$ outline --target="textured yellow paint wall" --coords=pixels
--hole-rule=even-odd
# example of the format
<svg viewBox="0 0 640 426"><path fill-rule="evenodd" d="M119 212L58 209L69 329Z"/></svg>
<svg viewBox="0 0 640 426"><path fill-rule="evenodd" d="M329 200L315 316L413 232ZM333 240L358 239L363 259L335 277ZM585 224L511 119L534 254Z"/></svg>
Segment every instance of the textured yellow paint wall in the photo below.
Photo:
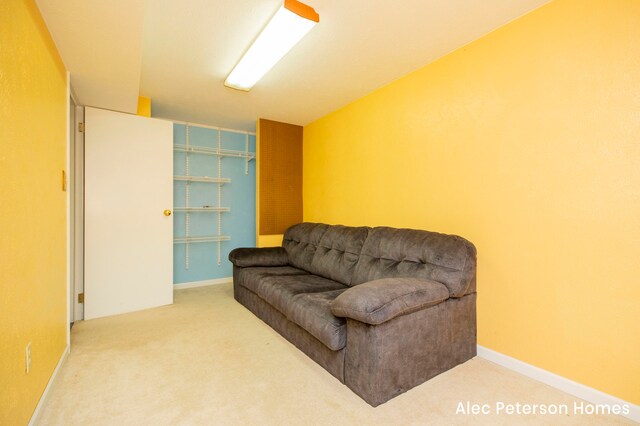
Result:
<svg viewBox="0 0 640 426"><path fill-rule="evenodd" d="M274 247L281 246L283 241L283 233L278 235L258 235L257 240L257 247Z"/></svg>
<svg viewBox="0 0 640 426"><path fill-rule="evenodd" d="M355 225L385 225L417 228L463 235L478 247L478 344L634 403L640 404L640 161L640 1L630 0L556 0L423 68L305 127L304 136L304 220Z"/></svg>
<svg viewBox="0 0 640 426"><path fill-rule="evenodd" d="M28 422L66 346L66 193L61 190L61 174L66 165L66 72L39 12L32 0L3 0L0 4L0 175L0 199L2 203L0 210L0 376L0 425L20 425ZM32 341L32 370L25 375L25 346Z"/></svg>
<svg viewBox="0 0 640 426"><path fill-rule="evenodd" d="M148 97L139 96L138 98L137 115L147 117L151 117L151 99Z"/></svg>

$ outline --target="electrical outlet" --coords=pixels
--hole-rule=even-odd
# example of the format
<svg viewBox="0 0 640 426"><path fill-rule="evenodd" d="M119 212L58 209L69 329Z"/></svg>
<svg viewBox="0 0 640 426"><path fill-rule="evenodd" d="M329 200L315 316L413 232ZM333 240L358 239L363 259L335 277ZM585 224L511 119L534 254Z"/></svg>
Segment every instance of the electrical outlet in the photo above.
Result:
<svg viewBox="0 0 640 426"><path fill-rule="evenodd" d="M31 367L32 356L31 351L31 342L29 342L26 347L25 352L25 371L27 375L30 371Z"/></svg>

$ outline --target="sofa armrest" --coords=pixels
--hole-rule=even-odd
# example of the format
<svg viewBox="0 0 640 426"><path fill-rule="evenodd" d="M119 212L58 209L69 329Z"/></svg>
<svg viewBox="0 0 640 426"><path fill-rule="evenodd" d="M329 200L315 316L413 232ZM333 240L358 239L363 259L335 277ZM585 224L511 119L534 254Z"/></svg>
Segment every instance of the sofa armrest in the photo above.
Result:
<svg viewBox="0 0 640 426"><path fill-rule="evenodd" d="M376 325L386 322L396 317L436 305L449 298L449 292L446 286L438 282L426 279L406 278L386 278L372 281L352 287L341 294L331 303L331 311L335 316L350 318L367 324Z"/></svg>
<svg viewBox="0 0 640 426"><path fill-rule="evenodd" d="M267 248L236 248L229 253L229 259L236 267L265 267L288 266L288 256L286 250L282 247L269 247Z"/></svg>

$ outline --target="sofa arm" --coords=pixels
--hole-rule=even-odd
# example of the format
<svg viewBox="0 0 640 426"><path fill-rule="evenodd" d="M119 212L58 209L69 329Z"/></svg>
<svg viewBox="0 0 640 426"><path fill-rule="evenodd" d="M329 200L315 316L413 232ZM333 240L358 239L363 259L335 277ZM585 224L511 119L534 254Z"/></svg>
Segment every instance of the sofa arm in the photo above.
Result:
<svg viewBox="0 0 640 426"><path fill-rule="evenodd" d="M352 287L341 294L331 303L331 311L336 316L349 318L372 325L378 325L398 316L413 312L436 305L449 298L449 292L446 286L438 282L425 279L407 278L386 278L372 281Z"/></svg>
<svg viewBox="0 0 640 426"><path fill-rule="evenodd" d="M288 265L288 257L287 253L283 247L269 247L267 248L236 248L229 253L229 259L236 267L269 267L284 266Z"/></svg>

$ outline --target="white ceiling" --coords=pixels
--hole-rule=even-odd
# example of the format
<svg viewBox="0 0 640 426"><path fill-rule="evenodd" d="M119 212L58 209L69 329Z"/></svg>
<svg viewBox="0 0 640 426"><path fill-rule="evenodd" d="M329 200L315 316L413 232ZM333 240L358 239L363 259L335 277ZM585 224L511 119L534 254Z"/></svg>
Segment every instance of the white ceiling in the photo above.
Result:
<svg viewBox="0 0 640 426"><path fill-rule="evenodd" d="M72 76L72 83L81 103L106 108L131 112L131 100L139 94L152 98L153 116L240 129L254 129L257 117L305 125L382 86L387 84L464 45L547 2L549 0L404 0L400 2L385 0L306 0L320 15L320 23L296 46L249 92L240 92L223 86L224 80L258 33L281 4L281 0L111 0L37 0L62 56Z"/></svg>
<svg viewBox="0 0 640 426"><path fill-rule="evenodd" d="M132 113L136 112L140 80L142 49L143 25L145 6L145 0L35 0L38 5L65 65L71 76L71 83L79 104Z"/></svg>

